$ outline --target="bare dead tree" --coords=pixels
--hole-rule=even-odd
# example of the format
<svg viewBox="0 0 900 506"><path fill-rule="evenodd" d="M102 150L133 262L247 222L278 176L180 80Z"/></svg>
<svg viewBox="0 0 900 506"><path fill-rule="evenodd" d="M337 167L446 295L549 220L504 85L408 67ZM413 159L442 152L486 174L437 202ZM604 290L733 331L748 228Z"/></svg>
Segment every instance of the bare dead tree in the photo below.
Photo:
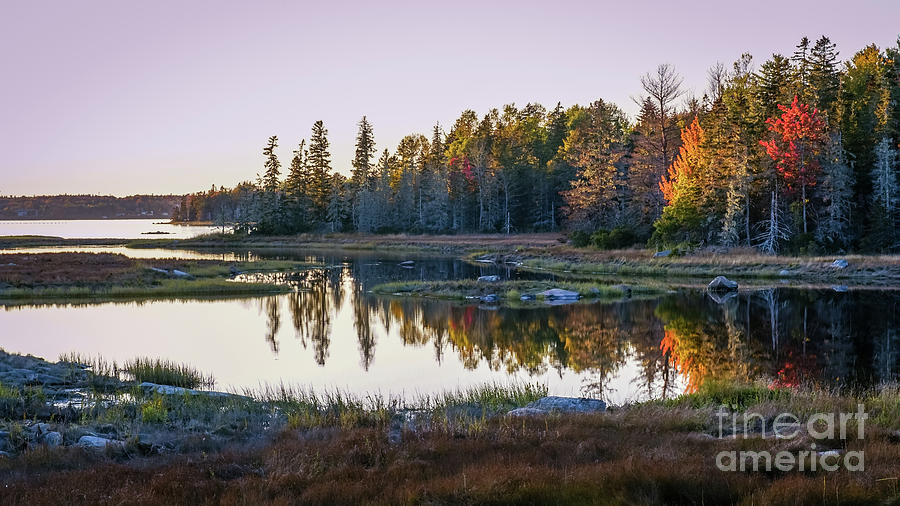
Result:
<svg viewBox="0 0 900 506"><path fill-rule="evenodd" d="M682 78L670 64L660 64L654 73L647 73L641 79L642 87L646 95L639 98L638 105L642 104L648 100L654 104L655 122L659 138L657 160L659 174L663 174L674 157L679 133L676 124L676 101L682 94Z"/></svg>

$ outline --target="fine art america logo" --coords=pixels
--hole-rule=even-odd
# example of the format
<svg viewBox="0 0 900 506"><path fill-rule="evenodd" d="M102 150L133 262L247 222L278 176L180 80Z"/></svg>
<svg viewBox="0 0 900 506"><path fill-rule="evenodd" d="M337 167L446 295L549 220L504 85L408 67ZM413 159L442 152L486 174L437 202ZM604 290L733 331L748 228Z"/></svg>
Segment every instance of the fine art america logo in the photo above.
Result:
<svg viewBox="0 0 900 506"><path fill-rule="evenodd" d="M753 451L743 450L721 451L716 456L716 466L722 471L818 471L836 471L842 468L848 471L864 471L864 452L831 450L822 442L839 440L843 442L854 438L864 440L864 425L867 418L863 405L859 404L855 413L817 413L808 418L804 425L793 413L782 413L776 416L767 431L765 418L759 413L745 413L739 423L738 413L719 412L719 438L774 437L781 440L800 439L804 442L815 441L809 444L809 449L797 451Z"/></svg>

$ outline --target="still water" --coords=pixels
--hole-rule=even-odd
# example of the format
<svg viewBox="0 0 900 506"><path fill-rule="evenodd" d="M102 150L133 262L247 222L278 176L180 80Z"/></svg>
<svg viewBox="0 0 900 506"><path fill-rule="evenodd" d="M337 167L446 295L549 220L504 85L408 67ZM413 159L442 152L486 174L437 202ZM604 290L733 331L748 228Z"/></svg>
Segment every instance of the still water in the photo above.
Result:
<svg viewBox="0 0 900 506"><path fill-rule="evenodd" d="M488 382L540 382L554 394L599 396L615 403L672 396L691 390L711 378L758 380L775 386L813 383L825 386L867 387L898 379L900 345L898 305L900 290L760 286L716 301L700 289L677 288L657 298L551 306L538 305L510 308L471 303L378 296L370 292L375 284L396 280L471 279L493 273L507 279L538 275L491 265L473 265L454 259L365 253L349 255L291 250L208 252L121 249L122 253L142 256L226 259L283 258L322 262L323 267L291 276L292 294L243 298L149 300L141 302L0 306L0 347L12 352L28 353L54 360L62 353L74 351L120 361L139 356L159 357L190 364L217 377L219 389L241 389L282 382L319 389L339 388L356 393L382 392L403 395L438 392ZM401 260L414 260L413 267L400 265ZM109 228L96 236L109 237Z"/></svg>
<svg viewBox="0 0 900 506"><path fill-rule="evenodd" d="M68 238L119 238L128 239L151 238L186 238L221 230L210 226L172 225L158 219L110 220L38 220L0 221L0 236L21 235L38 235Z"/></svg>

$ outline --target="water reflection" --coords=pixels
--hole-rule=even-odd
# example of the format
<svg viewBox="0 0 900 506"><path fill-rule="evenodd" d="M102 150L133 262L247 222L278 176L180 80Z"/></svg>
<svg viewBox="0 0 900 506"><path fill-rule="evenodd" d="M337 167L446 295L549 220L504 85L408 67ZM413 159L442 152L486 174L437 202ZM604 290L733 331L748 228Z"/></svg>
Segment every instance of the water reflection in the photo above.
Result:
<svg viewBox="0 0 900 506"><path fill-rule="evenodd" d="M127 303L121 316L112 310L117 304L7 308L7 313L28 312L28 317L7 324L7 317L0 314L0 328L25 332L41 318L57 318L78 335L64 348L124 354L176 354L170 358L198 362L228 385L240 386L281 380L317 385L339 385L360 391L372 390L371 386L431 390L502 378L531 379L548 383L559 393L596 395L620 402L630 399L667 397L694 390L713 377L765 381L775 385L820 384L826 386L865 386L897 379L898 349L896 326L898 292L882 290L836 291L771 288L715 299L700 291L684 289L653 300L624 300L613 303L500 308L433 300L375 296L368 291L374 284L397 279L455 279L495 273L509 278L522 274L502 268L475 266L452 260L417 260L412 269L401 269L393 259L355 258L320 258L329 268L305 271L282 277L296 289L290 294L237 300ZM197 352L149 347L136 352L133 345L119 342L110 320L141 317L137 308L154 309L168 321L157 325L178 338L216 336L216 344L233 351L224 359ZM42 353L22 339L11 350ZM177 305L190 307L190 316L184 316ZM237 305L255 311L256 317L248 316ZM193 321L204 313L209 320ZM273 360L291 362L278 367Z"/></svg>

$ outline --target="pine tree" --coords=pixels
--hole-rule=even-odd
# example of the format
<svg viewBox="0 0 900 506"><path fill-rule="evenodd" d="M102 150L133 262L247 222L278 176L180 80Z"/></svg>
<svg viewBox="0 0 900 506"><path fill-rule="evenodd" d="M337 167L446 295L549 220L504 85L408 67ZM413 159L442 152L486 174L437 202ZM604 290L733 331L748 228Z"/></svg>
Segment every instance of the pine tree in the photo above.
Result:
<svg viewBox="0 0 900 506"><path fill-rule="evenodd" d="M818 108L828 113L828 119L832 118L834 112L833 108L838 95L840 80L840 74L838 68L838 53L835 46L828 37L822 36L816 42L809 55L809 85L812 93L811 102Z"/></svg>
<svg viewBox="0 0 900 506"><path fill-rule="evenodd" d="M312 206L312 216L313 220L320 223L326 220L332 184L331 171L331 162L329 148L328 133L321 120L314 122L307 159L310 173L310 181L308 189L308 193Z"/></svg>
<svg viewBox="0 0 900 506"><path fill-rule="evenodd" d="M305 144L306 140L301 140L297 149L293 152L293 156L285 184L287 210L290 231L299 231L307 229L310 210L310 204L308 194L310 183L309 167L307 161L308 155Z"/></svg>
<svg viewBox="0 0 900 506"><path fill-rule="evenodd" d="M372 125L364 115L358 125L359 129L356 140L355 156L352 162L351 183L354 188L359 189L365 188L371 190L374 184L374 168L372 164L373 158L376 153L373 129Z"/></svg>
<svg viewBox="0 0 900 506"><path fill-rule="evenodd" d="M881 250L894 249L896 237L895 231L896 227L897 206L900 201L900 189L897 178L897 151L890 139L884 138L876 145L874 157L875 161L872 176L873 191L872 195L873 207L867 246L871 248Z"/></svg>
<svg viewBox="0 0 900 506"><path fill-rule="evenodd" d="M342 231L347 217L347 203L345 197L344 184L343 177L339 174L332 174L329 188L328 201L326 209L326 222L331 232L338 232Z"/></svg>
<svg viewBox="0 0 900 506"><path fill-rule="evenodd" d="M853 203L852 199L854 182L852 167L844 150L840 132L831 135L827 144L823 158L823 180L820 188L825 206L823 215L818 224L816 231L816 238L820 243L832 248L842 248L848 246L851 240L850 225L850 217Z"/></svg>
<svg viewBox="0 0 900 506"><path fill-rule="evenodd" d="M261 180L263 193L262 212L258 228L264 233L276 233L282 231L283 221L282 195L280 188L280 170L281 164L274 150L277 146L277 136L271 136L263 152L266 159L264 166L265 170Z"/></svg>
<svg viewBox="0 0 900 506"><path fill-rule="evenodd" d="M564 195L567 204L565 211L571 225L575 228L584 230L611 229L624 223L626 204L620 162L624 154L624 137L626 125L624 115L616 106L596 100L587 111L588 116L572 133L566 140L566 152L573 165L578 168L578 175Z"/></svg>

